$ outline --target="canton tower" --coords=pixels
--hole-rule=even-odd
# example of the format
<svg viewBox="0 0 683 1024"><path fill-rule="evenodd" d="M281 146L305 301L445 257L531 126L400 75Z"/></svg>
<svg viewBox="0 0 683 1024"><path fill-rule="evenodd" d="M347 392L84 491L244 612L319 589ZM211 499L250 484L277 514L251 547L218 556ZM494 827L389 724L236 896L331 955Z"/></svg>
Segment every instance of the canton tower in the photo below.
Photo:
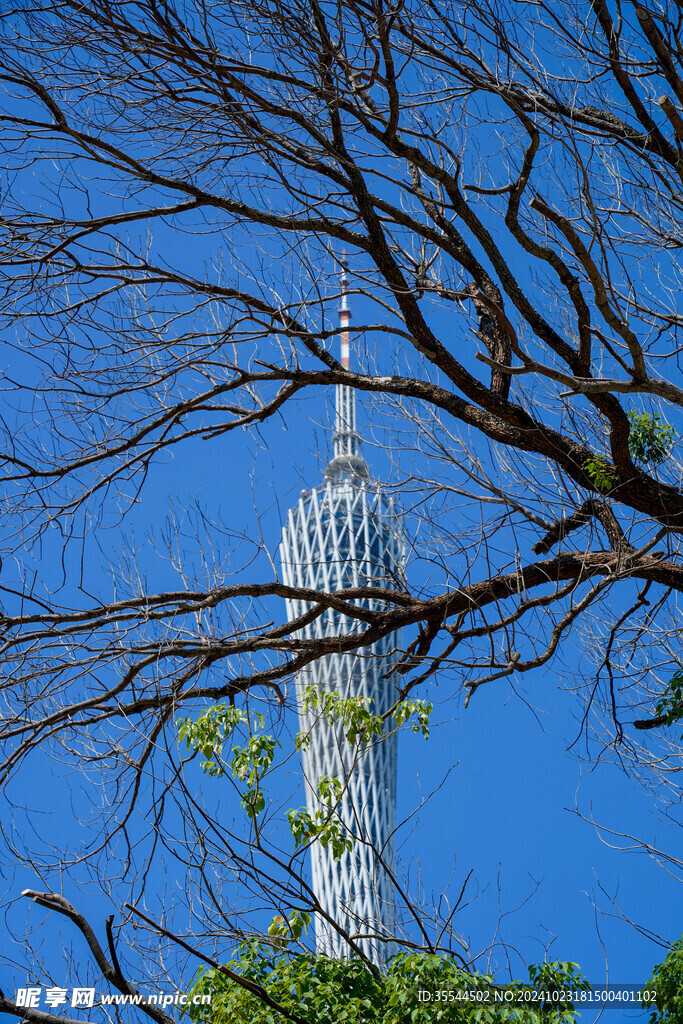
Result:
<svg viewBox="0 0 683 1024"><path fill-rule="evenodd" d="M398 693L390 671L400 657L400 632L394 632L366 648L327 655L297 672L296 686L301 734L311 738L302 755L308 809L312 816L320 808L316 788L322 776L340 779L344 790L335 812L355 844L335 861L331 848L316 841L310 845L313 889L324 913L316 915L316 952L340 959L350 955L350 948L335 924L375 963L381 963L390 953L395 920L392 881L395 867L394 840L396 799L397 737L394 724L385 722L384 735L360 749L349 744L340 725L330 725L317 709L303 707L307 688L335 692L341 697L363 697L372 714L383 715L395 702ZM289 511L280 548L284 582L289 586L332 592L353 588L367 588L367 594L352 603L367 610L383 610L386 604L372 595L372 588L399 589L403 575L404 545L401 521L393 501L370 476L356 428L356 396L353 388L337 383L333 460L328 464L322 486L302 493L298 504ZM296 634L306 640L361 634L368 625L330 608ZM349 321L346 264L342 262L340 324L342 365L349 369ZM311 605L294 599L286 603L289 621L305 613Z"/></svg>

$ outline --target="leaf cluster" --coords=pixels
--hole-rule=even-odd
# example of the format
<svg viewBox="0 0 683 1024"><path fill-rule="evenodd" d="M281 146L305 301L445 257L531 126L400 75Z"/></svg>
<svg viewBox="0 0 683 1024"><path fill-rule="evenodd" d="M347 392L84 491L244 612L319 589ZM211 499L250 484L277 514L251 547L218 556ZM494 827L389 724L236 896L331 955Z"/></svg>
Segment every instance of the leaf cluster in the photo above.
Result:
<svg viewBox="0 0 683 1024"><path fill-rule="evenodd" d="M638 413L632 410L629 414L630 425L629 438L629 451L634 461L655 466L660 465L671 453L674 443L675 431L672 425L661 423L659 414Z"/></svg>
<svg viewBox="0 0 683 1024"><path fill-rule="evenodd" d="M178 723L178 737L186 740L188 748L197 750L204 754L204 759L201 763L202 770L210 776L221 777L226 774L226 764L222 758L223 745L228 735L240 724L247 720L244 712L224 703L207 708L195 721L188 717ZM246 785L241 802L249 817L254 818L265 809L265 798L261 785L261 780L271 768L278 742L263 732L264 720L262 715L257 714L254 719L254 729L245 744L233 746L230 765L233 777Z"/></svg>
<svg viewBox="0 0 683 1024"><path fill-rule="evenodd" d="M648 991L653 991L657 992L655 1005L644 1002L643 1006L648 1006L652 1011L649 1018L650 1024L678 1024L683 1018L683 938L673 943L664 961L656 966L645 988Z"/></svg>
<svg viewBox="0 0 683 1024"><path fill-rule="evenodd" d="M244 719L243 711L229 704L218 704L209 707L194 720L188 716L178 722L178 734L180 739L186 741L188 750L196 750L203 754L204 759L201 763L202 771L211 776L222 777L225 773L225 766L221 757L225 740Z"/></svg>
<svg viewBox="0 0 683 1024"><path fill-rule="evenodd" d="M596 489L603 493L611 491L615 483L615 479L612 468L607 459L603 456L597 455L586 460L584 464L584 468L595 485Z"/></svg>
<svg viewBox="0 0 683 1024"><path fill-rule="evenodd" d="M332 690L321 690L309 685L304 692L303 703L304 713L312 709L320 711L330 727L341 724L347 741L352 745L357 743L362 747L382 735L385 725L384 717L372 713L373 698L362 695L352 696L344 696ZM414 733L421 732L426 739L429 735L429 722L433 707L431 702L419 699L401 701L396 707L393 714L394 722L400 726L414 718L411 728ZM310 734L299 733L295 739L296 750L306 749L310 743Z"/></svg>
<svg viewBox="0 0 683 1024"><path fill-rule="evenodd" d="M334 859L338 860L346 852L353 848L354 840L336 813L336 808L341 798L343 787L340 779L322 776L318 783L317 790L319 805L313 814L306 808L293 809L288 812L289 827L297 848L313 840L318 840L323 847L331 846Z"/></svg>
<svg viewBox="0 0 683 1024"><path fill-rule="evenodd" d="M286 1024L289 1015L308 1024L452 1024L492 1024L505 1021L517 1024L570 1024L578 1018L572 1005L565 1002L534 1003L523 1000L523 994L540 988L552 994L565 989L585 991L588 987L573 963L540 964L529 968L530 984L515 982L500 987L490 975L465 971L450 957L424 953L400 953L389 960L385 974L380 974L358 959L339 961L321 955L305 954L289 957L273 954L273 949L261 941L243 944L238 958L226 965L233 974L238 974L247 982L259 986L282 1010L266 1005L261 997L217 969L200 969L191 994L211 994L211 1006L190 1006L187 1011L194 1024ZM494 994L504 989L521 997L515 1002L494 1001Z"/></svg>
<svg viewBox="0 0 683 1024"><path fill-rule="evenodd" d="M667 727L675 721L679 719L683 713L683 671L677 671L671 678L655 707L655 712L658 717L665 716Z"/></svg>
<svg viewBox="0 0 683 1024"><path fill-rule="evenodd" d="M284 948L289 941L296 941L300 939L303 933L307 931L313 916L307 911L295 910L286 917L278 914L272 921L268 928L268 934L274 943Z"/></svg>

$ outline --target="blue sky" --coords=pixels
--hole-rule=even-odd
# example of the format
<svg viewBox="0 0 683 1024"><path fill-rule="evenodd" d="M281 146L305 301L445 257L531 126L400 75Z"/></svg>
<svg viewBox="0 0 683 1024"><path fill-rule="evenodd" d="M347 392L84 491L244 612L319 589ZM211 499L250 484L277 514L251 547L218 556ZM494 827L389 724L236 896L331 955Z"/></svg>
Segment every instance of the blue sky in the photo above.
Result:
<svg viewBox="0 0 683 1024"><path fill-rule="evenodd" d="M598 745L587 750L580 735L583 704L569 689L572 673L589 677L591 665L577 635L569 637L560 659L518 681L500 680L481 689L465 710L458 672L439 677L423 690L435 702L434 725L429 741L406 732L399 743L399 819L411 817L399 836L399 860L415 898L436 902L444 889L456 897L471 870L467 894L478 895L457 916L455 926L486 963L504 978L508 956L513 977L524 976L523 963L545 958L576 961L591 982L643 983L666 952L642 932L670 941L680 938L680 881L641 851L622 849L632 844L599 828L632 834L673 853L679 848L679 823L657 817L657 797L607 759L595 761ZM319 390L250 434L241 432L170 449L153 466L139 499L119 527L114 493L103 529L70 546L66 564L71 573L83 571L81 600L111 591L107 564L134 549L152 591L161 590L179 577L163 551L166 519L172 507L181 527L185 556L199 563L210 539L226 552L225 570L266 580L273 578L266 551L276 560L281 523L302 486L318 486L331 445L332 395ZM95 777L79 774L68 761L54 763L36 754L11 786L3 824L9 835L27 832L34 846L47 841L56 850L81 848L92 839L100 812ZM28 908L17 896L23 887L62 886L67 898L84 901L100 928L121 895L113 869L101 885L82 867L51 871L43 882L28 863L17 864L10 850L3 859L10 957L19 956ZM172 229L159 227L154 243L161 254L170 245L179 265L202 271L229 246L246 271L261 273L267 251L268 286L287 288L289 267L265 232L183 236L181 248ZM419 453L380 450L386 434L398 424L366 394L359 399L361 426L372 471L389 485L401 485L395 455L403 473L424 471ZM295 723L291 711L276 723L286 769L271 778L273 805L294 806L304 799L291 746ZM39 568L47 590L60 581L62 568L59 537L49 535L38 552L13 551L5 560L4 583L18 582L18 563ZM149 877L146 904L158 917L184 879L170 849L157 852ZM228 783L202 779L197 773L190 776L221 821L240 821L239 800ZM63 949L72 942L72 930L48 918L37 934L56 985L62 976ZM439 579L426 557L427 530L408 514L407 535L426 547L415 552L407 576L416 590ZM409 356L385 337L355 340L357 360L366 346L385 371L405 364ZM434 306L433 322L461 353L471 341L467 326L448 309ZM6 368L32 382L31 336L17 334L23 356L13 349L5 357ZM25 966L0 965L0 987L9 992L26 980ZM189 511L195 503L226 530L195 531ZM355 325L377 316L369 296L352 298ZM461 525L475 536L478 509L461 504ZM503 530L499 535L505 558L512 558L513 533ZM489 450L470 434L486 467L492 465ZM27 916L31 929L45 914L34 907ZM170 811L169 829L183 827L177 812ZM143 953L130 954L137 969L145 969ZM473 349L462 358L468 368L476 368ZM84 960L83 944L74 938L76 959ZM534 283L523 265L519 272L529 287ZM455 577L461 567L456 555L449 567ZM416 805L431 792L435 793L413 817ZM508 257L517 261L520 252L510 243Z"/></svg>
<svg viewBox="0 0 683 1024"><path fill-rule="evenodd" d="M439 679L425 691L435 703L434 727L428 741L407 732L399 742L398 820L408 816L426 795L437 790L400 834L399 862L414 893L429 902L447 888L452 899L472 870L467 894L479 896L456 917L456 927L486 964L489 945L496 939L489 963L504 977L506 957L501 942L518 951L510 960L513 977L524 976L523 962L549 958L576 961L592 983L611 981L643 983L664 952L617 916L610 897L635 924L669 940L677 939L679 882L642 853L618 849L628 843L601 833L574 813L575 809L614 831L628 832L675 852L679 826L657 820L653 798L614 765L581 763L581 741L568 750L580 731L581 704L563 688L562 672L550 667L524 679L524 689L515 694L504 679L477 693L466 711L451 679ZM144 500L135 508L124 533L133 534L154 583L166 572L143 541L152 529L158 537L167 495L177 503L197 501L228 520L236 532L252 530L254 489L263 514L261 530L273 555L279 541L280 509L292 502L302 481L315 486L320 476L313 437L323 446L332 396L322 392L291 413L286 431L276 421L263 428L260 443L237 448L219 441L199 447L190 459L178 451L154 472ZM88 817L89 780L75 776L66 765L48 785L46 760L36 757L9 791L12 797L42 811L34 820L56 847L83 841L65 807L69 798L75 811ZM64 893L74 899L87 893L88 905L103 918L112 907L77 869L64 879ZM294 806L302 800L295 761L290 757L281 781L273 775L272 797ZM219 815L239 819L238 800L225 782L201 781L209 804L220 801ZM43 942L58 978L62 936L69 943L69 928L43 925ZM110 531L92 552L92 581L98 580L99 564L121 544L117 531ZM23 887L42 887L26 865L8 878L13 896ZM27 909L20 903L12 907L7 921L18 934ZM156 866L152 878L158 885L174 868L167 862ZM8 989L21 982L21 973L4 971L2 986ZM280 737L284 759L294 726L292 719ZM571 647L564 652L564 662L579 661L582 652ZM360 427L367 420L369 399L361 402ZM29 913L32 925L44 915L36 908ZM274 498L284 493L292 495L277 505ZM163 908L163 901L150 899L151 907Z"/></svg>

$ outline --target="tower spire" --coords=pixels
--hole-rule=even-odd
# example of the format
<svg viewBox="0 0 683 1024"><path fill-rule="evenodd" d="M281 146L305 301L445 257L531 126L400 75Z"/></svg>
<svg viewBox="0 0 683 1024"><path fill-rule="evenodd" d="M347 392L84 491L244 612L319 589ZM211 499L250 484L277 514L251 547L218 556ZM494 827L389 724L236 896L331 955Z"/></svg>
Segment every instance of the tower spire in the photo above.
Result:
<svg viewBox="0 0 683 1024"><path fill-rule="evenodd" d="M337 477L341 473L367 478L368 473L367 466L361 456L361 441L356 428L356 390L344 384L336 384L336 407L334 441L334 458L328 467L328 475ZM341 290L340 319L341 351L341 362L344 369L350 369L350 312L347 288L347 263L345 250L342 254L340 282Z"/></svg>
<svg viewBox="0 0 683 1024"><path fill-rule="evenodd" d="M343 368L348 370L350 367L349 335L350 313L347 290L347 271L348 267L346 257L346 251L342 251L340 283L341 289L340 321L341 333L341 360Z"/></svg>

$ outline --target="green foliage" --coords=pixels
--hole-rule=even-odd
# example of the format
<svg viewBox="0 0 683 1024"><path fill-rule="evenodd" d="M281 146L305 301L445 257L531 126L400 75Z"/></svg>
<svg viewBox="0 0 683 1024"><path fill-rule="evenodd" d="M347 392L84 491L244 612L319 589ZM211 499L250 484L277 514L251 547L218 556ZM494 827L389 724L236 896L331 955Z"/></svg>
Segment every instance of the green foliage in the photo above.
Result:
<svg viewBox="0 0 683 1024"><path fill-rule="evenodd" d="M430 717L433 710L432 702L417 699L410 701L405 701L398 705L394 714L394 718L399 726L414 716L416 720L412 726L412 731L416 733L421 731L425 738L429 738L429 731Z"/></svg>
<svg viewBox="0 0 683 1024"><path fill-rule="evenodd" d="M525 986L527 990L536 991L541 990L551 994L551 998L542 1008L542 1015L539 1020L555 1022L570 1022L576 1020L576 1014L571 1003L566 1001L553 1001L553 994L559 997L562 993L573 992L590 992L590 985L583 976L579 973L578 964L571 962L552 962L528 966L530 986Z"/></svg>
<svg viewBox="0 0 683 1024"><path fill-rule="evenodd" d="M628 443L630 455L635 462L658 466L668 458L673 448L676 434L673 426L660 422L659 414L638 413L632 410L629 414L630 426ZM584 468L592 480L597 490L603 493L611 491L616 482L614 468L604 456L595 455L585 461Z"/></svg>
<svg viewBox="0 0 683 1024"><path fill-rule="evenodd" d="M353 848L354 840L335 812L336 807L342 794L342 782L338 779L324 776L319 780L317 789L320 805L313 816L305 807L288 811L289 826L297 848L313 840L318 840L323 847L331 846L333 857L337 861L344 852Z"/></svg>
<svg viewBox="0 0 683 1024"><path fill-rule="evenodd" d="M208 708L194 721L188 717L178 722L178 732L180 739L186 739L188 749L198 750L205 756L200 766L204 772L212 776L223 776L226 768L221 759L222 750L226 737L243 721L244 713L231 705L219 704Z"/></svg>
<svg viewBox="0 0 683 1024"><path fill-rule="evenodd" d="M668 726L683 716L683 672L679 670L672 677L664 690L660 699L655 708L655 712L657 716L666 715L666 724Z"/></svg>
<svg viewBox="0 0 683 1024"><path fill-rule="evenodd" d="M276 916L271 923L268 929L268 933L275 945L284 948L288 942L299 940L302 934L307 931L311 921L311 913L296 910L289 914L288 918Z"/></svg>
<svg viewBox="0 0 683 1024"><path fill-rule="evenodd" d="M186 718L178 723L179 738L186 740L188 749L200 750L206 760L201 762L201 769L210 776L221 777L225 775L226 764L222 757L223 746L226 738L238 725L246 721L244 713L229 705L221 704L210 707L199 716L196 721ZM232 749L231 768L233 777L246 785L241 802L249 817L254 818L265 809L265 797L260 783L271 767L277 743L272 737L257 731L263 729L264 719L259 713L254 718L252 734L244 745L235 745Z"/></svg>
<svg viewBox="0 0 683 1024"><path fill-rule="evenodd" d="M353 839L334 812L342 791L341 780L322 777L318 784L319 808L313 816L304 808L288 811L289 826L297 848L314 839L331 848L336 860L353 847ZM188 748L203 753L202 770L210 776L223 777L228 767L222 755L225 741L238 725L250 725L244 713L229 705L219 704L208 708L194 721L188 717L178 723L179 738L186 740ZM362 747L381 737L385 723L381 715L372 714L372 699L361 696L344 697L333 691L321 691L309 686L304 693L304 709L318 709L331 727L341 724L348 742ZM270 770L278 743L263 732L264 722L262 715L255 715L251 734L246 743L233 745L230 766L233 778L246 785L242 795L242 805L250 818L256 819L266 807L262 781ZM394 718L398 726L413 719L413 731L428 737L432 703L422 700L402 701L397 707ZM310 736L299 733L294 741L297 749L305 749L310 742Z"/></svg>
<svg viewBox="0 0 683 1024"><path fill-rule="evenodd" d="M612 471L612 467L606 458L602 456L595 456L586 460L584 464L584 468L592 480L596 488L603 493L609 492L613 488L615 481Z"/></svg>
<svg viewBox="0 0 683 1024"><path fill-rule="evenodd" d="M659 414L637 413L632 410L629 414L630 425L629 440L629 451L634 461L657 466L661 464L670 454L674 444L675 434L674 428L670 425L660 423Z"/></svg>
<svg viewBox="0 0 683 1024"><path fill-rule="evenodd" d="M258 985L285 1011L310 1024L473 1024L495 1024L506 1021L512 1024L570 1024L578 1018L570 1003L529 1001L530 992L540 989L551 992L586 990L588 986L572 963L543 964L529 969L531 984L514 983L498 987L491 976L463 971L452 958L424 953L402 953L390 959L385 975L374 971L358 959L340 961L312 954L288 956L275 954L272 947L264 943L253 942L242 945L239 958L225 965L247 981ZM287 1024L288 1017L218 970L201 968L191 994L212 994L211 1006L189 1006L186 1011L195 1024Z"/></svg>
<svg viewBox="0 0 683 1024"><path fill-rule="evenodd" d="M348 743L363 746L381 736L385 724L382 716L373 714L371 708L374 699L361 696L343 697L339 693L328 690L319 690L309 685L304 692L304 710L319 710L330 726L341 723ZM404 701L398 704L393 717L398 726L415 717L412 727L413 732L421 732L427 738L429 734L429 720L433 707L431 702L417 699ZM306 749L310 743L310 736L299 733L294 741L297 749Z"/></svg>
<svg viewBox="0 0 683 1024"><path fill-rule="evenodd" d="M242 798L242 805L250 817L255 817L262 812L265 806L265 798L260 785L260 780L269 770L274 757L275 747L279 745L272 737L261 734L251 735L245 746L234 746L231 766L234 777L247 784L247 788L244 792ZM263 721L261 717L261 726Z"/></svg>
<svg viewBox="0 0 683 1024"><path fill-rule="evenodd" d="M653 1010L649 1018L650 1024L679 1024L683 1019L683 939L673 943L663 963L656 966L645 988L647 990L656 992L656 1004L643 1002L643 1005Z"/></svg>
<svg viewBox="0 0 683 1024"><path fill-rule="evenodd" d="M373 699L361 696L342 697L339 693L329 690L319 690L311 685L305 689L303 701L304 711L311 709L318 710L331 727L338 723L342 725L347 741L351 744L358 742L360 746L367 745L373 738L381 736L384 723L381 716L374 715L370 709ZM299 734L295 741L298 750L305 746L310 737Z"/></svg>

